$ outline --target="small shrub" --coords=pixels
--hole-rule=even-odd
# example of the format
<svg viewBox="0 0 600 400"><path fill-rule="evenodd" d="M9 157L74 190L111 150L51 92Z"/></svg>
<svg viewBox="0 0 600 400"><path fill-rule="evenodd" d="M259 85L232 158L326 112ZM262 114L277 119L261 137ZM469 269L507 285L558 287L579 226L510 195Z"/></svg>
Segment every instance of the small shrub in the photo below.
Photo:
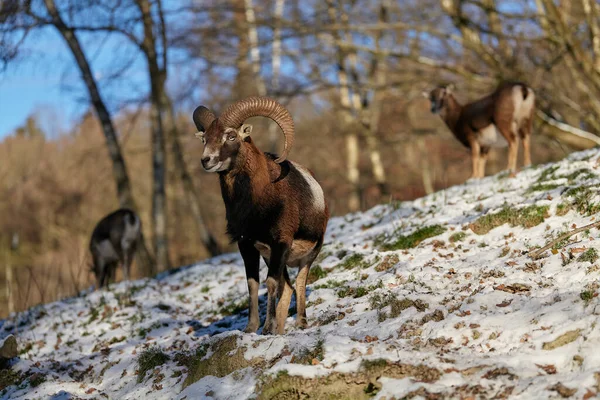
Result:
<svg viewBox="0 0 600 400"><path fill-rule="evenodd" d="M478 235L482 235L487 233L493 229L508 223L512 226L522 226L526 228L530 228L538 225L543 222L548 215L548 206L539 206L534 205L519 209L509 207L505 207L497 213L489 214L483 216L479 218L470 225L471 230Z"/></svg>
<svg viewBox="0 0 600 400"><path fill-rule="evenodd" d="M141 383L144 379L147 372L167 362L169 358L161 349L156 347L153 347L148 349L141 353L137 360L138 368L138 383Z"/></svg>
<svg viewBox="0 0 600 400"><path fill-rule="evenodd" d="M453 243L463 241L467 235L466 233L461 231L462 232L457 232L453 234L449 237L449 241Z"/></svg>
<svg viewBox="0 0 600 400"><path fill-rule="evenodd" d="M425 240L439 235L445 232L447 230L440 225L433 225L420 228L411 234L404 236L404 235L397 237L392 243L383 243L383 240L377 239L375 244L383 249L388 251L395 250L401 250L413 248L417 246Z"/></svg>
<svg viewBox="0 0 600 400"><path fill-rule="evenodd" d="M311 365L314 360L322 361L324 358L324 340L320 337L315 344L314 348L308 348L304 349L299 356L294 358L294 363L300 364Z"/></svg>
<svg viewBox="0 0 600 400"><path fill-rule="evenodd" d="M590 248L584 252L578 257L577 261L582 262L588 262L593 263L597 261L599 257L597 250L594 248Z"/></svg>
<svg viewBox="0 0 600 400"><path fill-rule="evenodd" d="M586 304L590 302L595 296L595 292L592 290L585 290L580 293L580 297Z"/></svg>
<svg viewBox="0 0 600 400"><path fill-rule="evenodd" d="M374 293L369 300L371 308L378 311L378 321L382 322L389 318L395 318L399 316L401 312L411 307L414 307L421 312L427 309L429 305L421 300L420 299L414 300L406 298L400 299L393 293L390 292L386 293ZM390 310L389 314L382 310L389 306Z"/></svg>

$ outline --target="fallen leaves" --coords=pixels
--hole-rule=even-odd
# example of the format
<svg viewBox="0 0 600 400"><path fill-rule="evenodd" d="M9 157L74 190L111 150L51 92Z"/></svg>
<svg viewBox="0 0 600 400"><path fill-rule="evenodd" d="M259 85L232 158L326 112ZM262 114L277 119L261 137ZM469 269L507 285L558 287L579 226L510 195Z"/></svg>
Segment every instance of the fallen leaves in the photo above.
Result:
<svg viewBox="0 0 600 400"><path fill-rule="evenodd" d="M510 285L506 285L502 284L495 287L494 286L494 290L497 290L507 292L512 294L519 293L529 292L531 290L531 286L530 286L526 284L519 283L515 283Z"/></svg>
<svg viewBox="0 0 600 400"><path fill-rule="evenodd" d="M557 373L556 367L554 365L550 364L545 365L537 364L536 365L537 367L541 369L549 375L552 375Z"/></svg>

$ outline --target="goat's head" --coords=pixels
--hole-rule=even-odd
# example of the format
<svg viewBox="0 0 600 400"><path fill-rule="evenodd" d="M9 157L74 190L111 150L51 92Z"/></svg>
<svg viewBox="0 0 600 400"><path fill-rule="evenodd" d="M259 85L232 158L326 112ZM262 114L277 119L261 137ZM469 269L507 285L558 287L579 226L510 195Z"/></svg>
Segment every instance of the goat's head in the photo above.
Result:
<svg viewBox="0 0 600 400"><path fill-rule="evenodd" d="M205 146L202 157L202 164L205 170L213 172L227 171L233 167L238 156L250 140L249 136L252 131L252 125L244 124L246 119L256 116L263 116L271 119L277 123L283 132L285 139L283 152L276 162L280 163L285 160L293 144L294 138L294 126L292 118L286 108L274 100L264 97L252 97L236 102L229 106L218 118L207 108L203 106L197 107L193 114L193 120L198 130L197 137L201 138Z"/></svg>
<svg viewBox="0 0 600 400"><path fill-rule="evenodd" d="M447 96L451 95L454 88L454 85L449 85L445 86L441 86L437 87L429 92L423 92L423 96L429 99L431 103L431 113L436 114L441 113L447 103Z"/></svg>

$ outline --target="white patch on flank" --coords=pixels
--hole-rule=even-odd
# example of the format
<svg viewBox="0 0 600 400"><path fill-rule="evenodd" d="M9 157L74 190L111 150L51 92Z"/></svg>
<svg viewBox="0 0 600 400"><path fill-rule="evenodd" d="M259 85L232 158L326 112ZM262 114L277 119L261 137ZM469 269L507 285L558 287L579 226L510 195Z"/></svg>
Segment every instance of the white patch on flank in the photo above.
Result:
<svg viewBox="0 0 600 400"><path fill-rule="evenodd" d="M508 144L504 136L500 133L495 124L491 124L485 128L484 128L479 131L479 142L481 146L490 147L506 147Z"/></svg>
<svg viewBox="0 0 600 400"><path fill-rule="evenodd" d="M296 163L292 162L294 166L303 176L306 181L309 185L311 189L312 194L314 201L315 208L318 210L325 210L325 201L323 191L320 185L316 180L306 168Z"/></svg>
<svg viewBox="0 0 600 400"><path fill-rule="evenodd" d="M515 107L514 121L519 125L521 124L523 120L531 116L532 110L534 106L535 96L533 89L527 88L528 92L527 98L523 100L523 93L521 84L513 87L512 92L513 99Z"/></svg>

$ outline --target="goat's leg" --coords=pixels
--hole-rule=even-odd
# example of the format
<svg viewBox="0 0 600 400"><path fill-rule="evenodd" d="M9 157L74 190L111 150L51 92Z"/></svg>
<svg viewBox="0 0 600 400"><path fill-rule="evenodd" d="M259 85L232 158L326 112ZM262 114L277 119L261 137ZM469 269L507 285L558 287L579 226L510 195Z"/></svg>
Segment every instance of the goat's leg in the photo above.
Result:
<svg viewBox="0 0 600 400"><path fill-rule="evenodd" d="M268 296L267 301L267 315L265 324L263 328L263 334L273 334L283 330L283 328L279 329L277 328L277 321L282 318L277 318L277 293L283 279L284 279L283 272L286 267L290 246L286 243L278 243L271 246L271 256L268 271L268 275L266 283Z"/></svg>
<svg viewBox="0 0 600 400"><path fill-rule="evenodd" d="M473 140L470 144L471 149L472 165L472 174L470 178L479 178L480 162L480 144L476 141L478 140Z"/></svg>
<svg viewBox="0 0 600 400"><path fill-rule="evenodd" d="M531 160L530 143L532 126L531 119L529 119L525 123L524 127L520 130L520 134L523 140L523 146L524 166L526 167L531 165Z"/></svg>
<svg viewBox="0 0 600 400"><path fill-rule="evenodd" d="M243 332L252 333L257 331L259 326L258 294L259 284L259 269L260 255L258 251L251 242L246 241L242 241L237 243L244 262L247 280L249 296L249 312L248 323Z"/></svg>
<svg viewBox="0 0 600 400"><path fill-rule="evenodd" d="M489 153L490 148L486 147L482 147L480 150L480 154L479 173L479 177L481 178L485 177L485 168Z"/></svg>
<svg viewBox="0 0 600 400"><path fill-rule="evenodd" d="M297 327L303 329L307 327L306 306L306 282L309 272L312 261L301 267L298 273L296 280L296 305L297 309L296 324Z"/></svg>
<svg viewBox="0 0 600 400"><path fill-rule="evenodd" d="M519 139L517 135L513 135L508 143L509 144L508 153L508 163L507 167L513 177L516 172L517 168L518 149L519 145Z"/></svg>
<svg viewBox="0 0 600 400"><path fill-rule="evenodd" d="M293 291L293 290L287 269L287 266L283 266L283 279L281 279L278 290L279 294L279 299L276 310L277 322L277 334L283 334L285 331L285 322L289 313L289 308Z"/></svg>

